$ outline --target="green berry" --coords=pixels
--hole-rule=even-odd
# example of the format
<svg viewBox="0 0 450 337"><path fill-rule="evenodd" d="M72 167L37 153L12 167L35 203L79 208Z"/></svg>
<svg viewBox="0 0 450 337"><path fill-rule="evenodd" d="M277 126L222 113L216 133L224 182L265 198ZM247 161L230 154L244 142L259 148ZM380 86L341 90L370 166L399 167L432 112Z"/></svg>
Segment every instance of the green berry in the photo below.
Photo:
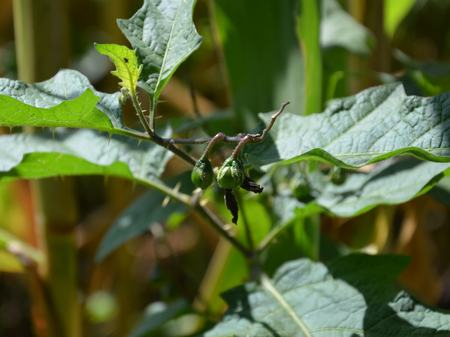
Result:
<svg viewBox="0 0 450 337"><path fill-rule="evenodd" d="M191 179L194 185L202 189L206 189L210 186L214 179L214 174L212 165L210 161L202 156L197 162L192 171Z"/></svg>
<svg viewBox="0 0 450 337"><path fill-rule="evenodd" d="M220 186L227 190L235 190L239 188L242 184L245 178L244 167L242 162L239 158L235 158L229 157L223 164L218 173L217 179Z"/></svg>

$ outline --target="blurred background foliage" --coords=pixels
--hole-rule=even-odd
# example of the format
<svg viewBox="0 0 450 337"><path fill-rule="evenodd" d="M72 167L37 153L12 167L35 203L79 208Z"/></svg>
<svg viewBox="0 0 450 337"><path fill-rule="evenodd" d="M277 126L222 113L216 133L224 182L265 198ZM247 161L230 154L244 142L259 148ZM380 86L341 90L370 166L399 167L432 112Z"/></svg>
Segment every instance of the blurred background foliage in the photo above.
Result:
<svg viewBox="0 0 450 337"><path fill-rule="evenodd" d="M179 68L162 93L162 103L158 105L158 124L169 122L180 136L199 137L221 131L230 134L251 129L257 124L257 113L275 110L287 98L293 102L291 111L307 114L319 112L334 98L352 95L370 86L401 80L408 94L428 96L450 91L450 0L324 0L320 2L320 14L301 1L297 18L289 14L299 1L257 1L197 0L193 19L203 40L201 47ZM124 245L98 265L93 260L101 238L117 216L146 189L121 179L86 176L73 178L76 225L74 229L77 252L77 297L82 307L80 319L85 336L191 336L213 324L225 309L220 293L249 279L252 269L241 254L218 236L200 217L192 213L175 213L146 233ZM362 215L352 218L321 217L300 219L265 252L265 269L271 274L282 262L305 256L326 261L355 250L371 253L391 253L412 255L412 263L399 280L400 284L425 302L450 310L450 183L444 180L427 194L399 206L379 206ZM16 238L30 249L40 248L32 189L26 180L0 185L0 336L42 336L45 324L39 311L39 289L29 268L12 252L8 243ZM65 0L68 28L66 39L67 66L86 75L98 90L110 93L119 90L117 81L110 73L113 64L94 50L93 43L128 44L116 24L116 18L129 18L142 6L142 0ZM242 193L242 217L253 230L253 240L256 245L269 230L273 223L283 221L283 211L272 208L271 194L289 187L300 200L306 195L303 172L309 167L282 167L261 181L267 191L256 198ZM18 78L13 15L13 0L1 0L0 5L0 77ZM205 198L217 214L229 217L215 188L210 188ZM178 176L190 168L175 157L169 162L163 179ZM135 126L139 123L130 105L125 105L124 112L126 125ZM220 165L227 147L215 153L212 160ZM345 177L345 172L337 172L332 178L338 180ZM306 18L321 25L301 25ZM184 174L183 187L189 186L189 176ZM310 167L330 168L323 164L311 163ZM237 237L245 237L242 228L238 228ZM197 109L191 97L195 93ZM192 147L193 154L198 155L198 149ZM320 233L314 230L319 222ZM304 42L299 46L297 36Z"/></svg>

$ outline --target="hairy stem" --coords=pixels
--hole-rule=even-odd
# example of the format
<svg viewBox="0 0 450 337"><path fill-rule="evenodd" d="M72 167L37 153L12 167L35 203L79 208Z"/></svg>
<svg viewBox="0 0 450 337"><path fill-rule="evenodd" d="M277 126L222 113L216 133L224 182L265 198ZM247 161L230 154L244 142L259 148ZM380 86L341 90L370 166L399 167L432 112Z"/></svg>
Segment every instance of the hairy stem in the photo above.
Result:
<svg viewBox="0 0 450 337"><path fill-rule="evenodd" d="M137 99L136 93L135 90L131 90L130 94L133 105L136 111L141 123L145 129L148 135L151 137L154 135L154 128L152 129L145 119L144 113L143 112Z"/></svg>

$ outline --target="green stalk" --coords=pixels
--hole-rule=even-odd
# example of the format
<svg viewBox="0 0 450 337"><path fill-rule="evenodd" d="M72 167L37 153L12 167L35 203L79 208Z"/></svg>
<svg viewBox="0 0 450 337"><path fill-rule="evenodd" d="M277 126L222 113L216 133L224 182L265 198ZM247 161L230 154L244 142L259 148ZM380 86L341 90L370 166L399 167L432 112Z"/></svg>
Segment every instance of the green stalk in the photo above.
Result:
<svg viewBox="0 0 450 337"><path fill-rule="evenodd" d="M305 115L309 115L313 113L317 113L322 111L322 61L321 50L319 41L320 15L320 1L316 0L310 0L306 1L299 1L297 17L297 33L299 41L301 45L304 56L304 61L306 102Z"/></svg>
<svg viewBox="0 0 450 337"><path fill-rule="evenodd" d="M74 229L77 222L77 213L73 182L69 177L64 181L52 179L42 179L31 183L36 214L38 239L41 247L45 254L45 262L37 268L36 279L39 286L32 286L31 291L34 305L39 307L38 311L42 313L42 317L34 317L38 320L45 320L45 337L81 337L81 325L80 309L77 298L77 255ZM69 51L68 6L67 0L14 0L13 5L19 80L31 83L45 80L55 75L60 68L67 67Z"/></svg>

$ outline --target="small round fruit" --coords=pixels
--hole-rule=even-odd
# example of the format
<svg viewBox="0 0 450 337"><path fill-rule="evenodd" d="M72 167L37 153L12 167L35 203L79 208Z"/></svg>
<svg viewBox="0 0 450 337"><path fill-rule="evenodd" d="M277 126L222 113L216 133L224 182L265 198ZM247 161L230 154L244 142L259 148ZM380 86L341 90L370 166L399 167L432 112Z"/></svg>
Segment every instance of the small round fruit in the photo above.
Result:
<svg viewBox="0 0 450 337"><path fill-rule="evenodd" d="M243 183L245 178L244 167L242 162L239 158L235 158L229 157L223 164L218 173L217 178L219 185L223 188L227 190L235 190L239 188Z"/></svg>
<svg viewBox="0 0 450 337"><path fill-rule="evenodd" d="M214 174L212 165L210 161L202 156L197 162L192 171L191 179L195 186L200 187L198 188L204 189L208 188L212 183L214 179Z"/></svg>

